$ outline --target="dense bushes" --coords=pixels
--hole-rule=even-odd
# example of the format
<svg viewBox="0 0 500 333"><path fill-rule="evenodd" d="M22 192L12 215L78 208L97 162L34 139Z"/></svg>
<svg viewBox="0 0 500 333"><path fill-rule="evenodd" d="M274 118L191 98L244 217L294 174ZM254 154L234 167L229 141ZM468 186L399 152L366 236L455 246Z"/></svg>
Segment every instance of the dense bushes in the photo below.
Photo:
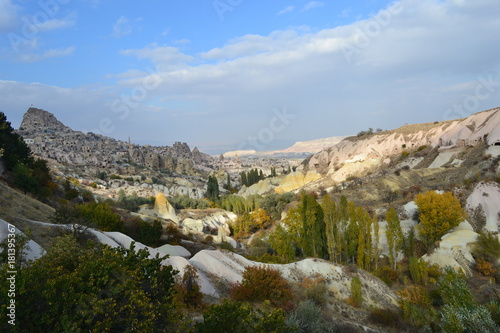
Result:
<svg viewBox="0 0 500 333"><path fill-rule="evenodd" d="M251 305L238 302L226 301L222 302L224 303L211 305L204 313L204 318L203 322L195 325L199 333L233 333L237 332L252 333L271 333L294 332L285 323L285 315L282 309L268 309L270 308L258 309L251 306Z"/></svg>
<svg viewBox="0 0 500 333"><path fill-rule="evenodd" d="M282 277L280 272L270 267L262 266L249 266L243 274L243 278L242 282L235 285L231 291L231 295L234 300L256 302L269 301L276 306L283 306L292 299L292 290L290 284Z"/></svg>
<svg viewBox="0 0 500 333"><path fill-rule="evenodd" d="M16 326L7 325L6 319L0 322L0 331L21 332L149 332L187 332L185 325L188 321L180 313L173 297L174 276L177 272L170 266L160 266L162 258L148 259L149 253L145 250L112 248L100 244L90 243L82 248L72 236L64 236L56 239L46 255L28 267L18 269L16 277ZM1 290L6 290L8 268L4 265L0 271ZM8 304L7 292L0 294L0 304ZM6 306L1 306L0 312L1 318L6 318Z"/></svg>

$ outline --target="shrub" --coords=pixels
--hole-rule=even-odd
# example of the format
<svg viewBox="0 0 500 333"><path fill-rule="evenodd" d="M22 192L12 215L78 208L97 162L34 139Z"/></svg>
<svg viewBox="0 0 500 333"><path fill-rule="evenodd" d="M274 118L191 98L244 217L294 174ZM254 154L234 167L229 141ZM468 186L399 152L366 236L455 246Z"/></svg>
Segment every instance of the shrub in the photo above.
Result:
<svg viewBox="0 0 500 333"><path fill-rule="evenodd" d="M200 290L200 286L198 283L198 274L195 268L191 265L187 265L184 272L180 286L179 291L180 296L182 301L187 307L194 308L199 308L203 306L203 301L202 303L203 296Z"/></svg>
<svg viewBox="0 0 500 333"><path fill-rule="evenodd" d="M497 236L490 233L484 233L480 234L474 247L472 251L475 257L482 259L489 262L493 262L497 261L500 256L500 242Z"/></svg>
<svg viewBox="0 0 500 333"><path fill-rule="evenodd" d="M397 281L399 277L399 273L395 270L394 270L389 266L386 265L379 268L375 273L376 276L389 286L392 286L393 283Z"/></svg>
<svg viewBox="0 0 500 333"><path fill-rule="evenodd" d="M93 226L97 226L100 230L105 231L122 231L124 224L119 215L113 212L109 205L106 203L86 203L88 204L77 205L76 210L81 217L86 221L87 225Z"/></svg>
<svg viewBox="0 0 500 333"><path fill-rule="evenodd" d="M322 313L320 307L310 300L305 300L299 304L293 312L287 317L286 322L289 327L294 327L298 328L298 332L318 333L331 332L335 332L335 328L328 322L323 318Z"/></svg>
<svg viewBox="0 0 500 333"><path fill-rule="evenodd" d="M360 280L359 277L353 277L351 281L351 295L348 301L349 304L354 307L361 307L362 303L363 303L362 290L362 285Z"/></svg>
<svg viewBox="0 0 500 333"><path fill-rule="evenodd" d="M195 325L199 333L233 333L237 332L260 333L272 333L291 332L290 328L286 325L284 313L282 309L258 309L254 308L249 305L238 302L233 302L225 300L222 304L215 304L210 306L203 314L203 322Z"/></svg>
<svg viewBox="0 0 500 333"><path fill-rule="evenodd" d="M398 327L400 326L399 319L399 313L396 313L396 312L389 309L374 309L370 312L369 319L372 323L373 323L384 326L385 327Z"/></svg>
<svg viewBox="0 0 500 333"><path fill-rule="evenodd" d="M426 289L420 286L413 286L413 285L397 292L401 299L400 303L400 307L402 311L404 320L410 324L417 327L421 327L429 325L433 321L437 319L435 310L430 305L430 301Z"/></svg>
<svg viewBox="0 0 500 333"><path fill-rule="evenodd" d="M242 282L235 285L231 291L231 296L234 300L243 301L263 301L268 300L276 306L284 306L286 302L292 300L292 290L290 285L282 276L280 272L270 267L264 266L251 266L246 268L244 273Z"/></svg>
<svg viewBox="0 0 500 333"><path fill-rule="evenodd" d="M493 276L496 271L496 270L493 266L493 264L480 258L479 257L476 261L476 268L482 275L487 276Z"/></svg>
<svg viewBox="0 0 500 333"><path fill-rule="evenodd" d="M306 299L311 301L320 306L326 304L327 300L328 293L328 289L325 282L326 282L324 278L318 274L314 277L310 278L309 277L305 278L299 283L298 282L299 291L298 293L301 299Z"/></svg>

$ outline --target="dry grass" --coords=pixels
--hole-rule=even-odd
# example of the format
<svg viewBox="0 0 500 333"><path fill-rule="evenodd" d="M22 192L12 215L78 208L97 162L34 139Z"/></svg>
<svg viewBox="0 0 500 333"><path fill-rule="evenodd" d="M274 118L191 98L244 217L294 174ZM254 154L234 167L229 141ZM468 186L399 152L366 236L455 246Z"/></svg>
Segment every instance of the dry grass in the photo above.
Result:
<svg viewBox="0 0 500 333"><path fill-rule="evenodd" d="M25 195L19 191L9 187L2 181L0 181L0 218L6 220L11 220L15 218L20 218L46 222L50 222L54 214L55 210L51 207L27 195Z"/></svg>

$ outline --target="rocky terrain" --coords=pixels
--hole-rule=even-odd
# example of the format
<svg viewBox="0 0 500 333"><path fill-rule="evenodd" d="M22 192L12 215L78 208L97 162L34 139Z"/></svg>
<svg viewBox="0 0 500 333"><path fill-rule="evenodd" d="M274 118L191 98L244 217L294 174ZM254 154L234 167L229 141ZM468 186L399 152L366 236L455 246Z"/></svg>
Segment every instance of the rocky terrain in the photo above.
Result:
<svg viewBox="0 0 500 333"><path fill-rule="evenodd" d="M229 193L222 188L228 175L242 198L275 193L297 193L303 189L319 197L327 192L337 201L342 194L361 207L366 207L378 218L377 252L384 261L389 255L385 212L389 206L396 207L403 233L407 236L419 222L415 194L427 191L453 191L466 212L466 220L450 230L424 254L419 255L424 261L442 268L450 266L465 273L469 277L475 276L475 261L472 251L481 233L488 232L500 239L500 107L478 113L464 119L424 124L407 125L394 130L370 133L344 139L302 161L297 171L266 178L248 187L239 185L239 172L255 166L270 174L270 168L287 168L294 164L292 160L252 156L240 157L236 155L211 157L178 142L171 147L144 147L92 134L76 132L65 126L48 112L31 108L25 116L19 132L37 155L47 158L58 181L71 180L76 188L89 191L99 198L116 198L134 193L140 197L155 196L154 204L144 204L137 211L126 213L148 222L161 221L165 240L169 240L166 230L173 228L188 237L176 239L174 243L155 248L138 243L138 248L147 248L151 254L171 255L164 263L183 273L189 265L196 269L201 292L209 299L216 300L227 295L229 286L241 281L246 267L270 265L278 270L288 281L297 284L301 281L321 277L325 282L329 299L327 307L338 321L353 324L359 331L376 329L360 328L368 323L366 308L380 308L389 311L397 309L400 299L396 292L373 275L359 269L314 258L309 258L287 264L266 264L244 257L256 234L244 239L234 238L232 228L240 216L220 208L175 209L167 198L180 194L196 199L203 197L206 190L205 177L209 174L218 178L221 193ZM29 234L31 238L29 258L41 257L54 237L73 226L52 224L54 209L0 182L0 240L5 239L7 224L15 224L17 232ZM91 238L114 247L129 247L134 240L121 232L106 232L89 228ZM352 308L346 303L351 293L351 282L355 276L361 281L365 303L364 310ZM266 232L271 232L287 214L291 204L283 210L281 220L274 221ZM101 165L99 151L110 152L105 163ZM100 179L98 172L106 172L115 176ZM223 245L235 252L221 251Z"/></svg>
<svg viewBox="0 0 500 333"><path fill-rule="evenodd" d="M176 142L172 147L166 146L160 147L142 146L92 133L85 133L73 130L58 121L55 116L47 111L31 107L24 115L18 132L29 145L34 153L46 159L54 160L66 166L83 167L92 167L104 170L116 170L119 166L131 169L145 167L161 170L165 170L182 175L198 176L212 170L214 161L212 157L201 152L195 147L192 151L186 143Z"/></svg>

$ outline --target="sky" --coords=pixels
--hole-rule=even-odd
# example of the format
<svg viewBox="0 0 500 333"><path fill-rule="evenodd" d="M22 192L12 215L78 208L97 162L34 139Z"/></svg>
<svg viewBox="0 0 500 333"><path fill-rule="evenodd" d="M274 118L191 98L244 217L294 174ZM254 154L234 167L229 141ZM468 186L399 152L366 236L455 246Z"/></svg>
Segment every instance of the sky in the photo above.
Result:
<svg viewBox="0 0 500 333"><path fill-rule="evenodd" d="M496 0L407 0L395 1L373 0L354 1L262 0L41 0L0 0L0 108L16 128L20 125L23 115L31 105L51 112L62 122L76 130L97 133L139 144L170 145L179 140L210 154L245 149L264 151L286 148L295 142L335 136L354 135L369 128L393 129L408 124L463 118L473 113L500 106L500 3Z"/></svg>

